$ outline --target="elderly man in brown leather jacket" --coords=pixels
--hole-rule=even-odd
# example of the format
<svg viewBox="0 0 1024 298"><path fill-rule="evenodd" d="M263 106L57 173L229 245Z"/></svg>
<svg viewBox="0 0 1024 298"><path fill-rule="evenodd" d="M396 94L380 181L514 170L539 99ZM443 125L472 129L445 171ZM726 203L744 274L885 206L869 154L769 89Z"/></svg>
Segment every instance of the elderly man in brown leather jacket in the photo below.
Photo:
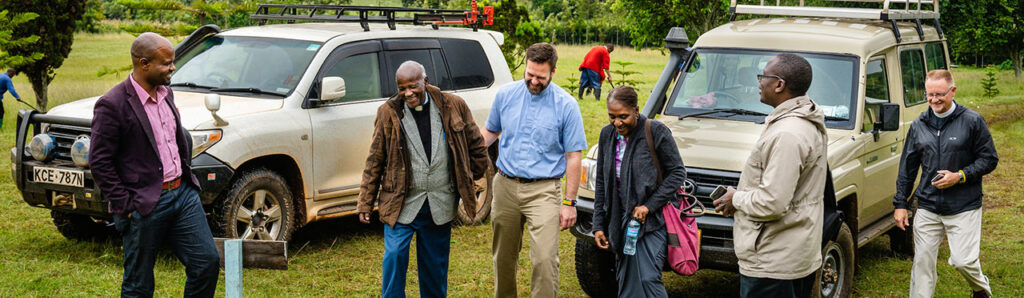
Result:
<svg viewBox="0 0 1024 298"><path fill-rule="evenodd" d="M361 221L368 224L373 206L377 202L381 221L385 223L385 253L383 259L382 297L405 297L406 274L409 258L409 247L413 234L416 234L420 295L424 297L445 297L452 221L455 217L460 199L467 212L475 214L476 206L474 181L484 176L489 163L484 140L464 100L456 95L443 93L436 87L428 84L424 67L415 61L407 61L398 68L396 74L398 93L378 108L373 138L363 175L357 210Z"/></svg>

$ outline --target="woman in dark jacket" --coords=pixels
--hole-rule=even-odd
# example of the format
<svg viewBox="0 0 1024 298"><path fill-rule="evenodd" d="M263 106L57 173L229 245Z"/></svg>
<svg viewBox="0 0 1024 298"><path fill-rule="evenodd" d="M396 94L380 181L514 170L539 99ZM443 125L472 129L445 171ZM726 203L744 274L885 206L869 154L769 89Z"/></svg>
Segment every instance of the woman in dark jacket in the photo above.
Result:
<svg viewBox="0 0 1024 298"><path fill-rule="evenodd" d="M644 122L649 119L639 114L636 92L629 86L621 86L612 90L608 97L607 106L610 124L604 127L600 134L595 185L595 210L593 221L595 240L600 248L612 250L616 256L616 275L620 297L668 297L661 279L661 270L666 258L666 230L661 208L674 197L676 190L685 181L686 173L671 132L665 125L655 120L650 120L651 136L660 165L663 182L658 183L659 174L647 142ZM636 246L636 254L631 256L623 253L627 225L631 217L641 223Z"/></svg>

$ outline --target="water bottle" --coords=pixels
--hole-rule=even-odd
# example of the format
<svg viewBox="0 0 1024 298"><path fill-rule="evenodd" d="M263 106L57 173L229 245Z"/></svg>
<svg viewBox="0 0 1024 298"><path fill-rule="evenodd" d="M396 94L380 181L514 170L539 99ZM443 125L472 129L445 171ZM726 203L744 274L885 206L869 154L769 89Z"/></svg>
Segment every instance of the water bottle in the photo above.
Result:
<svg viewBox="0 0 1024 298"><path fill-rule="evenodd" d="M631 219L628 224L626 233L625 238L625 244L623 249L623 253L630 256L635 255L636 251L636 243L637 243L640 224L636 219Z"/></svg>

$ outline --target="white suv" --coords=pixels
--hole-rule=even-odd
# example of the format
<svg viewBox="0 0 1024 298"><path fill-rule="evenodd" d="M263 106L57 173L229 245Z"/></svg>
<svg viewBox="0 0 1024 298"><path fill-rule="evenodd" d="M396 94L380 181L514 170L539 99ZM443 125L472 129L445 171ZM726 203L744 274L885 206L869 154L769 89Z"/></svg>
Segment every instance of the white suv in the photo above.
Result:
<svg viewBox="0 0 1024 298"><path fill-rule="evenodd" d="M369 149L377 107L396 92L395 69L406 60L416 60L425 66L430 84L463 97L479 123L484 123L498 88L513 79L499 47L503 40L502 33L466 28L440 28L359 22L283 24L246 27L221 32L211 25L201 28L176 47L176 69L171 80L183 127L191 134L193 171L202 184L201 198L216 234L250 239L287 240L295 228L318 220L354 214L363 169ZM98 96L55 107L46 114L23 110L19 115L18 146L11 150L14 178L27 204L50 209L59 231L68 238L91 238L109 234L107 204L86 167L75 166L71 152L77 139L87 139L92 110ZM490 207L490 194L483 179L479 181L478 214L459 214L460 223L478 223L487 217ZM35 138L51 139L54 149L32 148L27 140ZM72 178L49 181L40 172L59 172Z"/></svg>

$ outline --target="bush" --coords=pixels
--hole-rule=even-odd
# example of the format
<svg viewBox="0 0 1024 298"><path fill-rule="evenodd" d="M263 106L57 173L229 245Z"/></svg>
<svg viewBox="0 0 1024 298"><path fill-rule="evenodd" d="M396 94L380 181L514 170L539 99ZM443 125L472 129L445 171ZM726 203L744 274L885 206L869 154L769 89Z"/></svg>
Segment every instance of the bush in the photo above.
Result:
<svg viewBox="0 0 1024 298"><path fill-rule="evenodd" d="M179 23L181 22L165 25L153 22L134 21L129 23L122 23L119 25L119 29L127 32L136 35L146 32L153 32L165 36L179 36L188 35L199 27L191 24Z"/></svg>
<svg viewBox="0 0 1024 298"><path fill-rule="evenodd" d="M1007 59L1005 60L997 66L998 70L1014 70L1013 60Z"/></svg>

